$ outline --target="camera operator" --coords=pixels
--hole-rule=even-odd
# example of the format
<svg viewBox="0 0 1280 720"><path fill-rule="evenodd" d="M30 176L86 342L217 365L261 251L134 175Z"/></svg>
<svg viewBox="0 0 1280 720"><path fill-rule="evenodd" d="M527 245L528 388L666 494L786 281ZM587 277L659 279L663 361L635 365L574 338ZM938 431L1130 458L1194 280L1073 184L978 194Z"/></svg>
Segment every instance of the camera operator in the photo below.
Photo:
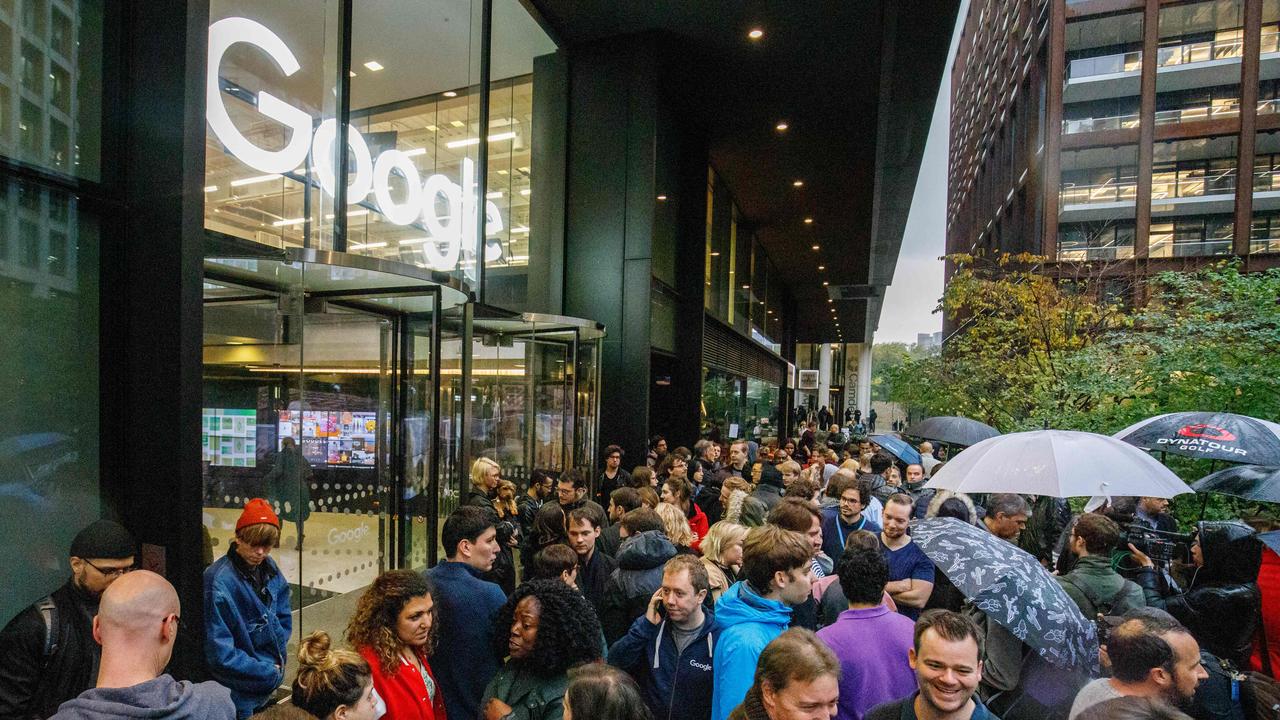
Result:
<svg viewBox="0 0 1280 720"><path fill-rule="evenodd" d="M1191 549L1194 569L1186 592L1162 596L1158 574L1151 558L1130 543L1131 554L1140 568L1134 579L1144 590L1148 606L1164 609L1184 624L1210 653L1234 663L1237 668L1247 668L1252 641L1258 622L1261 597L1256 582L1261 560L1261 544L1252 528L1240 521L1202 521L1197 524Z"/></svg>

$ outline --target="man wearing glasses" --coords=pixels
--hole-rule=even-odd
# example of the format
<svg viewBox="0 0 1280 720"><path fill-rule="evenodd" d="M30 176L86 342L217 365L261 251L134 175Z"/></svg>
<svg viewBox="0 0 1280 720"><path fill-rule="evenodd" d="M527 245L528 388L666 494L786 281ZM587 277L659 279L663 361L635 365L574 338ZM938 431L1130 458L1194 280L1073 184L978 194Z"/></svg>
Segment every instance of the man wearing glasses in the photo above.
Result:
<svg viewBox="0 0 1280 720"><path fill-rule="evenodd" d="M19 613L0 633L0 718L45 718L54 714L60 704L95 686L102 650L93 637L93 618L98 613L100 596L113 582L134 568L136 547L134 539L123 526L108 520L98 520L75 535L70 548L71 576L63 586Z"/></svg>

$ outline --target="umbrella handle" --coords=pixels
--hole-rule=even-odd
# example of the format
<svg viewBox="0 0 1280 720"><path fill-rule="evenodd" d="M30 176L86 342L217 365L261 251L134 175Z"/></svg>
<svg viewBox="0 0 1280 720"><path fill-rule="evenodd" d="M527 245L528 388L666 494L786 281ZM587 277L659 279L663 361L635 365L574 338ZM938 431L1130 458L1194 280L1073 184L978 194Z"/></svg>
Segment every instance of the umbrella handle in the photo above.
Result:
<svg viewBox="0 0 1280 720"><path fill-rule="evenodd" d="M1205 519L1205 515L1207 506L1208 497L1208 493L1203 493L1199 519L1202 521Z"/></svg>

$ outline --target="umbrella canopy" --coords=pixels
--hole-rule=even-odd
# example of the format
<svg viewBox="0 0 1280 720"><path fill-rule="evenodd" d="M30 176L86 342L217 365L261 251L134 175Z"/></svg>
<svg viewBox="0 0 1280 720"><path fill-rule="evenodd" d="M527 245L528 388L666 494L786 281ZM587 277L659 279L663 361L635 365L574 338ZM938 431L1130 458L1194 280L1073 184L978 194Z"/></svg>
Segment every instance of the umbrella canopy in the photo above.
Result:
<svg viewBox="0 0 1280 720"><path fill-rule="evenodd" d="M1257 537L1261 541L1274 552L1280 555L1280 530L1259 534Z"/></svg>
<svg viewBox="0 0 1280 720"><path fill-rule="evenodd" d="M984 530L954 518L933 518L913 523L910 537L930 559L975 606L1035 650L1047 661L1057 667L1098 669L1098 640L1094 623L1085 618L1073 600L1033 556Z"/></svg>
<svg viewBox="0 0 1280 720"><path fill-rule="evenodd" d="M1257 501L1280 503L1280 467L1270 466L1236 465L1211 474L1190 485L1197 492L1212 492Z"/></svg>
<svg viewBox="0 0 1280 720"><path fill-rule="evenodd" d="M1232 413L1202 412L1181 412L1159 415L1136 423L1115 434L1114 437L1147 450L1159 451L1189 457L1259 465L1280 465L1280 424Z"/></svg>
<svg viewBox="0 0 1280 720"><path fill-rule="evenodd" d="M889 435L871 435L869 440L907 464L921 464L921 459L919 452L907 442L895 436Z"/></svg>
<svg viewBox="0 0 1280 720"><path fill-rule="evenodd" d="M969 418L954 416L939 416L926 419L914 424L904 431L903 435L967 447L1001 434L996 429L984 423Z"/></svg>
<svg viewBox="0 0 1280 720"><path fill-rule="evenodd" d="M1142 450L1108 436L1078 431L1042 430L1007 434L986 440L960 452L934 474L925 487L968 493L1007 492L1065 497L1114 496L1118 495L1164 497L1193 492L1174 473Z"/></svg>

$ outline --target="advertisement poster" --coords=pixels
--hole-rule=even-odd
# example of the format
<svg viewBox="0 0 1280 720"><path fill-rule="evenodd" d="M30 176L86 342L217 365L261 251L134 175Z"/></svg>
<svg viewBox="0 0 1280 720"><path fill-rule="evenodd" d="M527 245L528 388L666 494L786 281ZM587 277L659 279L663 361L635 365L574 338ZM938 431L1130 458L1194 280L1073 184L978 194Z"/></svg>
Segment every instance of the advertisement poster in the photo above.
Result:
<svg viewBox="0 0 1280 720"><path fill-rule="evenodd" d="M255 409L236 409L204 408L202 412L202 459L213 466L252 467L256 466L257 430Z"/></svg>
<svg viewBox="0 0 1280 720"><path fill-rule="evenodd" d="M377 426L376 413L370 412L307 410L301 411L288 410L280 412L278 423L280 438L291 437L297 438L304 455L310 463L317 465L374 466L376 462L376 444Z"/></svg>

